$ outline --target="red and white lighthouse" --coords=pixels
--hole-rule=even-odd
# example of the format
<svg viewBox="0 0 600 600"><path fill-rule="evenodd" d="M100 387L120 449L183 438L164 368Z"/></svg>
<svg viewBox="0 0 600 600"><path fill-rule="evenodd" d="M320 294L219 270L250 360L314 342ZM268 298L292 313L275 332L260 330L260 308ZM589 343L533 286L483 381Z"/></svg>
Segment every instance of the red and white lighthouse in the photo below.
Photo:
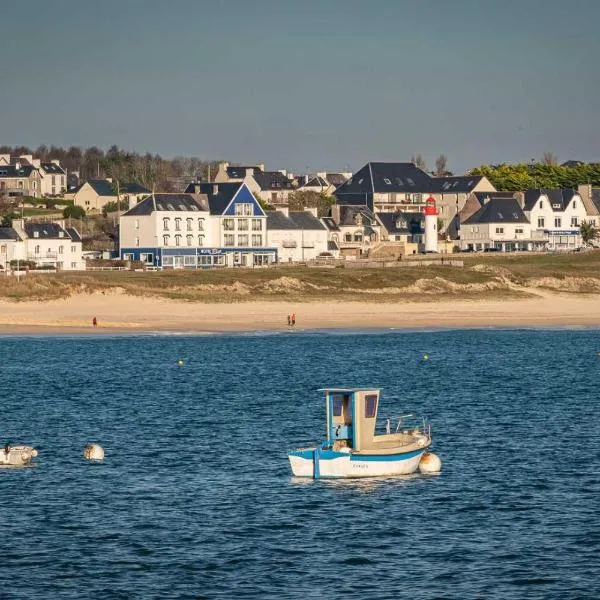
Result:
<svg viewBox="0 0 600 600"><path fill-rule="evenodd" d="M426 200L425 215L425 252L437 252L438 235L437 226L437 211L435 199L431 196Z"/></svg>

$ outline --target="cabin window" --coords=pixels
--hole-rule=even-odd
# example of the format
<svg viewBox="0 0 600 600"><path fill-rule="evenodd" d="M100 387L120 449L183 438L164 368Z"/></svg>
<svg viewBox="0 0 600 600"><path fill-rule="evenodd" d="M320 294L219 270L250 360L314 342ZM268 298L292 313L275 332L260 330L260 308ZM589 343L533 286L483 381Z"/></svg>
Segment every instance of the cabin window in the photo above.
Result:
<svg viewBox="0 0 600 600"><path fill-rule="evenodd" d="M342 394L333 394L332 397L332 413L333 417L340 417L342 414L343 405L344 397Z"/></svg>
<svg viewBox="0 0 600 600"><path fill-rule="evenodd" d="M365 395L365 418L374 418L376 414L377 400L377 395L373 394Z"/></svg>

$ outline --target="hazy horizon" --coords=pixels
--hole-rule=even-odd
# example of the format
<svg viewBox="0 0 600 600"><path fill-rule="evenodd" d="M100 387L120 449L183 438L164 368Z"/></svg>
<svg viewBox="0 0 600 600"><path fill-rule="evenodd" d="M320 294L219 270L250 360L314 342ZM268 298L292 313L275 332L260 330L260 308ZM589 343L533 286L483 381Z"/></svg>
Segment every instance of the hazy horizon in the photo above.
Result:
<svg viewBox="0 0 600 600"><path fill-rule="evenodd" d="M366 4L356 0L319 2L231 1L225 4L175 0L171 3L108 0L99 5L60 0L50 4L31 0L24 11L22 4L5 4L0 23L0 50L5 67L0 92L0 145L117 146L132 151L157 153L170 158L183 155L241 163L265 163L267 168L296 171L355 170L368 161L407 161L421 152L431 170L437 155L446 154L449 169L458 173L483 163L526 162L552 151L560 160L600 161L596 140L600 132L595 103L600 91L597 62L600 46L596 32L600 2L577 0L567 5L556 0L496 3L470 0L411 2L379 0Z"/></svg>

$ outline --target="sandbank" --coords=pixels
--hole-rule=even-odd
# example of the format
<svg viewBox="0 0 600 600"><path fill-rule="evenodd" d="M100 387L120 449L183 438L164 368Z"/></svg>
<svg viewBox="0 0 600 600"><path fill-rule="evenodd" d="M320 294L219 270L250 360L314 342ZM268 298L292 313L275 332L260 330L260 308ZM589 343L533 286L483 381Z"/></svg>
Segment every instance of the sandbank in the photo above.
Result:
<svg viewBox="0 0 600 600"><path fill-rule="evenodd" d="M248 301L233 303L198 303L150 297L105 294L76 295L62 300L15 302L0 301L0 334L58 334L168 331L188 333L274 330L287 330L287 314L296 313L296 329L379 328L470 328L493 327L600 327L600 296L592 294L561 294L536 291L534 295L521 299L454 299L450 296L442 296L434 301L420 302L315 301L307 302L279 301ZM98 321L98 327L91 326L94 315Z"/></svg>

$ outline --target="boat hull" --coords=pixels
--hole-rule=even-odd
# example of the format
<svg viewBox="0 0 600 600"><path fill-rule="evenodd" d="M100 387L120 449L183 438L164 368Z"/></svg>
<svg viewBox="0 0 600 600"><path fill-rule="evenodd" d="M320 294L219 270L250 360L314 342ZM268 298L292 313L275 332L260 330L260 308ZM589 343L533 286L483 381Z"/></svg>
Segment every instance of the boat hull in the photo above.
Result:
<svg viewBox="0 0 600 600"><path fill-rule="evenodd" d="M427 448L402 453L383 455L370 455L339 452L314 448L309 448L292 452L288 455L293 475L299 477L322 478L349 478L372 477L385 477L411 474L417 471L421 458Z"/></svg>

